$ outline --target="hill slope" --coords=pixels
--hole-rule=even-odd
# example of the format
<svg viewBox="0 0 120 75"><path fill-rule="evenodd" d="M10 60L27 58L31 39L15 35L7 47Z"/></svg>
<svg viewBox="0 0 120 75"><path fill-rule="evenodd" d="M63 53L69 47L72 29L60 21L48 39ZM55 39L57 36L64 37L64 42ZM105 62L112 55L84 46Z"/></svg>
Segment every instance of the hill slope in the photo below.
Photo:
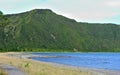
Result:
<svg viewBox="0 0 120 75"><path fill-rule="evenodd" d="M81 22L79 23L72 19L70 19L60 15L58 15L52 11L48 9L37 9L18 14L5 15L9 18L10 24L4 27L4 32L1 32L0 43L0 50L22 50L29 49L27 50L34 49L56 49L56 50L58 49L74 51L120 51L120 27L119 25L109 24L103 24L81 23Z"/></svg>

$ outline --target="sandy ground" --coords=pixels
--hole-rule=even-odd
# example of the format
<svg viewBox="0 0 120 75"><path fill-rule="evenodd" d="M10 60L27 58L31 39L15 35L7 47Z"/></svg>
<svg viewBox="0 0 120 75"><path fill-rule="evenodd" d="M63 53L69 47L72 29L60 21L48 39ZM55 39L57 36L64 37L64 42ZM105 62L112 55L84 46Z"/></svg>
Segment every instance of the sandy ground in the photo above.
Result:
<svg viewBox="0 0 120 75"><path fill-rule="evenodd" d="M120 71L114 71L114 70L106 70L106 69L95 69L95 68L74 67L74 66L66 66L66 65L56 64L56 63L48 63L54 66L58 66L58 67L68 67L68 68L74 68L74 69L80 70L84 72L84 71L87 71L92 73L96 75L120 75ZM10 74L10 75L25 75L25 74L23 74L23 72L14 67L11 67L11 66L6 66L5 64L3 67L5 68L5 70L7 70L7 72L9 72L10 73L9 67L11 68L13 68L13 71L17 71L17 72L13 72L14 74ZM17 57L17 58L22 58L25 59L27 57L28 58L28 57L32 57L33 56L34 57L34 55L30 55L29 53L28 55L25 55L25 53L18 53L16 54L16 53L7 53L10 54L10 56L13 56L14 57L14 54L15 54L15 57ZM18 73L19 71L20 73ZM17 74L14 73L17 73ZM18 55L16 56L16 55ZM35 56L35 57L37 57ZM45 62L46 63L46 62ZM8 69L7 68L8 68ZM11 72L12 73L12 72Z"/></svg>
<svg viewBox="0 0 120 75"><path fill-rule="evenodd" d="M120 75L120 71L107 70L97 69L91 69L90 71L95 73L95 72L99 74L102 73L106 75Z"/></svg>
<svg viewBox="0 0 120 75"><path fill-rule="evenodd" d="M87 71L93 74L98 75L120 75L120 71L110 70L102 69L90 68L80 67L70 66L59 64L54 63L50 63L50 64L60 67L58 66L64 67L73 68L74 69L78 69L84 72L85 71Z"/></svg>
<svg viewBox="0 0 120 75"><path fill-rule="evenodd" d="M78 69L83 70L87 70L92 73L99 75L120 75L120 71L116 71L103 69L90 68L84 68L78 67Z"/></svg>
<svg viewBox="0 0 120 75"><path fill-rule="evenodd" d="M103 69L89 68L80 67L68 66L54 63L51 63L52 65L59 66L72 68L79 69L82 71L88 71L94 74L99 75L120 75L120 71L110 70ZM30 55L25 55L24 57L24 55L21 57L25 58L34 57L38 57L33 55L32 55L28 54Z"/></svg>

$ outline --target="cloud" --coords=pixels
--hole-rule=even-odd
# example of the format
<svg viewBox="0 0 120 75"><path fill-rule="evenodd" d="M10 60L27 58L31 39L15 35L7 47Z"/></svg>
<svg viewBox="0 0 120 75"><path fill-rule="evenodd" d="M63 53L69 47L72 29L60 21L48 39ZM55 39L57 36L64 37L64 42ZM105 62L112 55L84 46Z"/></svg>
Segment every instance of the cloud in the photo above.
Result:
<svg viewBox="0 0 120 75"><path fill-rule="evenodd" d="M118 7L116 8L120 7L120 0L108 0L110 1L106 1L106 5L110 6L111 7Z"/></svg>
<svg viewBox="0 0 120 75"><path fill-rule="evenodd" d="M0 9L4 11L6 12L4 13L14 13L30 10L34 8L47 8L51 9L57 13L61 14L68 17L73 18L79 21L103 21L105 19L110 18L115 16L120 15L120 9L119 11L120 5L120 0L0 0Z"/></svg>
<svg viewBox="0 0 120 75"><path fill-rule="evenodd" d="M46 6L54 8L57 12L64 14L64 15L72 18L76 18L78 20L99 20L114 16L118 15L119 13L120 15L120 10L117 9L119 9L119 5L120 1L118 0L49 0L49 3L44 6ZM115 3L111 4L111 5L115 5L114 6L110 6L110 4L111 3L113 2ZM113 7L115 6L116 4L116 7Z"/></svg>

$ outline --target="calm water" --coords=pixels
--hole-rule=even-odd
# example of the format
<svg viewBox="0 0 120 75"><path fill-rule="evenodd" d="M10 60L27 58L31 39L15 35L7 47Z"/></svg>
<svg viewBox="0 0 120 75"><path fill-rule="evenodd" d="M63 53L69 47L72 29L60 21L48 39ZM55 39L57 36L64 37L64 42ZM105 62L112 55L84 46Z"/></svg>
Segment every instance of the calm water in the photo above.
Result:
<svg viewBox="0 0 120 75"><path fill-rule="evenodd" d="M90 68L99 68L113 70L120 70L120 53L34 53L32 54L43 56L52 56L54 57L40 58L32 58L32 59L40 61L51 62L62 64L73 66L89 67Z"/></svg>

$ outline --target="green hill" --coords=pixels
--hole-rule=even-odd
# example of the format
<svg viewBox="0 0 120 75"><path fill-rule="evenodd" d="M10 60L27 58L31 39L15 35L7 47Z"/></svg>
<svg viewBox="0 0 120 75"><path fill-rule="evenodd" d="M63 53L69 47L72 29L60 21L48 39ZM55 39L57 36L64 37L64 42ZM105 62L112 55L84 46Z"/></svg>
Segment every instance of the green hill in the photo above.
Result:
<svg viewBox="0 0 120 75"><path fill-rule="evenodd" d="M4 30L3 32L1 28L0 31L0 50L3 51L7 50L12 51L29 50L37 50L41 49L56 50L77 51L120 51L120 27L119 25L111 24L88 23L76 22L75 20L67 18L63 16L59 15L48 9L37 9L18 14L5 15L7 18L8 16L9 24L5 26L4 25Z"/></svg>

